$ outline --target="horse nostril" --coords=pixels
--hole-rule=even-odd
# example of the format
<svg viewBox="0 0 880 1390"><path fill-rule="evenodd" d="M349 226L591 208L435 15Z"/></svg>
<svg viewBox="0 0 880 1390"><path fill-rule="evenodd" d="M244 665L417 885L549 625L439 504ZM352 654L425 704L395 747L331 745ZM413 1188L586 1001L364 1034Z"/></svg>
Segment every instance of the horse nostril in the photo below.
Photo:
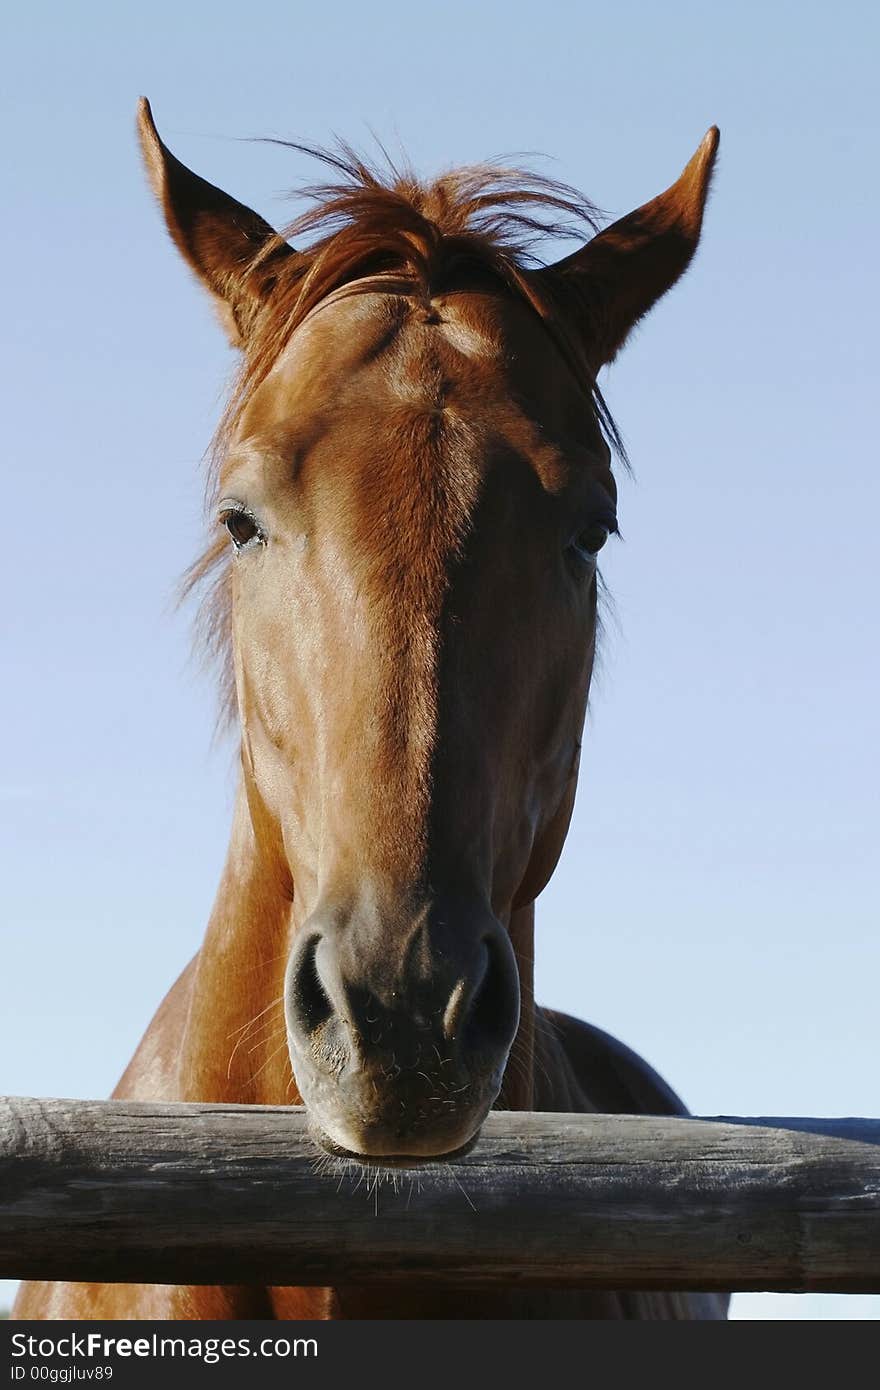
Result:
<svg viewBox="0 0 880 1390"><path fill-rule="evenodd" d="M485 968L472 1000L465 1022L466 1043L477 1050L488 1047L509 1047L519 1022L519 994L518 975L509 938L504 934L500 933L485 937L484 944L487 955Z"/></svg>
<svg viewBox="0 0 880 1390"><path fill-rule="evenodd" d="M444 1015L443 1030L448 1040L458 1039L467 1052L509 1047L518 1025L519 1009L518 975L509 940L504 932L485 936L482 943L481 970L468 980L460 980L453 991Z"/></svg>
<svg viewBox="0 0 880 1390"><path fill-rule="evenodd" d="M335 1012L333 1004L321 978L317 958L321 937L315 934L305 943L291 976L289 994L289 1008L291 1020L296 1024L296 1030L308 1035L315 1033Z"/></svg>

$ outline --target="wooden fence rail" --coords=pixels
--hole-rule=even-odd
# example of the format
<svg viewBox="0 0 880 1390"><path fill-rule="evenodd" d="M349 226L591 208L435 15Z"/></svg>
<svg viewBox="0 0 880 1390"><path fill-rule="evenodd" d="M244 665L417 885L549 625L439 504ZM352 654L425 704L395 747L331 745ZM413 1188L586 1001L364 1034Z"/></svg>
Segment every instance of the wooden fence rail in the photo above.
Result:
<svg viewBox="0 0 880 1390"><path fill-rule="evenodd" d="M880 1291L880 1120L718 1119L492 1113L475 1150L454 1162L380 1171L318 1155L298 1108L23 1099L0 1099L0 1276L144 1282L297 1284L438 1283L632 1289Z"/></svg>

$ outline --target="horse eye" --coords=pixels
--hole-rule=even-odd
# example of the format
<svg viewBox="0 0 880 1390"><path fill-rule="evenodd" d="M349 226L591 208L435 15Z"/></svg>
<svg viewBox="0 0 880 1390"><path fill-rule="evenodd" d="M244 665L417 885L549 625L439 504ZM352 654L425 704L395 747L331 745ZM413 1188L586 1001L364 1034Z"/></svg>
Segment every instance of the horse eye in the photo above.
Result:
<svg viewBox="0 0 880 1390"><path fill-rule="evenodd" d="M610 528L602 523L597 522L592 524L579 533L572 544L572 548L584 559L593 560L605 544L610 534Z"/></svg>
<svg viewBox="0 0 880 1390"><path fill-rule="evenodd" d="M264 538L254 518L247 512L238 508L228 508L221 512L220 519L227 531L236 550L241 550L254 541L262 542Z"/></svg>

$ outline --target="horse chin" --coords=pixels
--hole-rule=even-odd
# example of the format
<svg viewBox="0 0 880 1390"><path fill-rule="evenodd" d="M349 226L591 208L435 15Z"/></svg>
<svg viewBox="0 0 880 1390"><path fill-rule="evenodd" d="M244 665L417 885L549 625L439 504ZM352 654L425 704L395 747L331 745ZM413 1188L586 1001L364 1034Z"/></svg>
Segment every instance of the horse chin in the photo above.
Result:
<svg viewBox="0 0 880 1390"><path fill-rule="evenodd" d="M379 1141L372 1141L369 1149L345 1146L332 1137L315 1121L311 1119L309 1127L311 1135L320 1148L332 1156L370 1168L395 1168L399 1169L428 1168L435 1164L445 1164L462 1158L471 1152L478 1142L482 1125L478 1126L468 1139L454 1147L438 1147L431 1147L427 1136L419 1141L417 1152L394 1152L392 1140L387 1148Z"/></svg>
<svg viewBox="0 0 880 1390"><path fill-rule="evenodd" d="M356 1070L329 1081L291 1048L291 1059L312 1140L327 1154L364 1165L402 1168L423 1167L455 1161L468 1154L477 1142L484 1122L501 1089L501 1069L471 1080L468 1086L471 1104L452 1109L448 1100L441 1113L425 1113L420 1089L415 1095L401 1082L389 1092L380 1091L370 1071Z"/></svg>

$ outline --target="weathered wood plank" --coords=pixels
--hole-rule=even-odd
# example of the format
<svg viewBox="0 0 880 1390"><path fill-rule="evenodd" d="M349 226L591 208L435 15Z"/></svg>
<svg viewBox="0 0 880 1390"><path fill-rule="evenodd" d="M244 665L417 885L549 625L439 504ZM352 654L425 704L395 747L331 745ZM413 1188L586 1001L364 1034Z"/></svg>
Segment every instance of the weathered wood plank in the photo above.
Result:
<svg viewBox="0 0 880 1390"><path fill-rule="evenodd" d="M493 1113L474 1152L454 1162L380 1172L318 1155L300 1108L8 1099L0 1101L0 1277L147 1282L301 1284L410 1282L629 1289L880 1291L880 1120L722 1119Z"/></svg>

